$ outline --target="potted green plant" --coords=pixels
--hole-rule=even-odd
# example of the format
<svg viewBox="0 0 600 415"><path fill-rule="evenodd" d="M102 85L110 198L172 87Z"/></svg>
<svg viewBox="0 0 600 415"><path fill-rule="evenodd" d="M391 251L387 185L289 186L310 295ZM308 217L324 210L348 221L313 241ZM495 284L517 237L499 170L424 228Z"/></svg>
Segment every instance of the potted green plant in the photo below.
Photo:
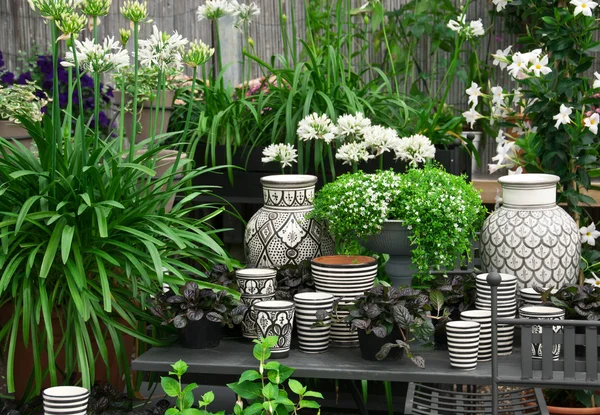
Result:
<svg viewBox="0 0 600 415"><path fill-rule="evenodd" d="M380 284L368 291L354 302L349 314L344 320L354 329L358 331L359 343L362 359L370 360L399 359L404 351L411 360L418 366L423 368L425 363L423 358L412 354L409 344L414 338L425 341L430 338L434 330L430 319L425 316L424 308L428 300L426 296L421 292L412 288L396 288Z"/></svg>
<svg viewBox="0 0 600 415"><path fill-rule="evenodd" d="M159 294L156 299L151 310L154 315L163 319L165 324L171 324L179 330L181 343L184 347L196 349L213 348L219 345L221 337L221 327L225 325L230 328L240 324L248 307L241 303L225 290L216 291L209 288L201 289L196 282L189 281L185 284L180 295Z"/></svg>
<svg viewBox="0 0 600 415"><path fill-rule="evenodd" d="M426 164L423 169L411 168L403 175L392 171L380 171L374 174L357 173L344 175L323 187L316 195L312 217L328 224L329 231L347 252L352 252L360 244L375 252L389 253L390 257L386 265L386 271L395 285L409 285L414 274L418 275L417 283L426 284L432 279L431 270L439 270L445 267L455 268L457 260L464 264L471 259L472 245L483 222L486 211L482 204L477 190L462 177L452 175L432 164ZM415 141L409 136L410 145L415 146ZM416 160L419 153L411 150Z"/></svg>

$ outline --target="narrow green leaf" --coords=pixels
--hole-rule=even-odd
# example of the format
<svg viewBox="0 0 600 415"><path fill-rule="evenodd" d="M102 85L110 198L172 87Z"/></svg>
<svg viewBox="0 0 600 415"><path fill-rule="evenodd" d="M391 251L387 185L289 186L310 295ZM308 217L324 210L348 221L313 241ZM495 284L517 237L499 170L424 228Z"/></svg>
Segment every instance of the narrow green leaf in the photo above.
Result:
<svg viewBox="0 0 600 415"><path fill-rule="evenodd" d="M40 271L40 278L46 278L54 262L65 224L65 220L60 220L56 225L53 231L47 246L46 251L42 263Z"/></svg>
<svg viewBox="0 0 600 415"><path fill-rule="evenodd" d="M75 228L69 225L65 225L62 233L61 248L61 257L64 265L66 264L71 250L71 246L75 230Z"/></svg>

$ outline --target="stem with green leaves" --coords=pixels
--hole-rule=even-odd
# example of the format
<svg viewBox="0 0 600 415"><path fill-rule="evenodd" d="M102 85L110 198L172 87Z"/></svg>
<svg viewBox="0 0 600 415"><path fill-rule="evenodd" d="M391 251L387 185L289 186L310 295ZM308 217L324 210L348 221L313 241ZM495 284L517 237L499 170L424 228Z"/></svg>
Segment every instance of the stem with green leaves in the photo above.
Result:
<svg viewBox="0 0 600 415"><path fill-rule="evenodd" d="M78 94L79 115L77 119L77 123L80 131L81 140L80 147L81 154L82 168L84 167L87 161L87 155L88 151L86 143L86 134L84 130L85 123L83 121L84 112L83 101L83 97L81 85L81 75L80 73L78 59L75 46L74 36L72 33L71 38L71 47L74 59L75 75L75 83Z"/></svg>
<svg viewBox="0 0 600 415"><path fill-rule="evenodd" d="M93 73L94 83L94 146L94 150L98 148L99 134L99 125L100 127L99 119L100 107L99 109L100 103L100 73Z"/></svg>
<svg viewBox="0 0 600 415"><path fill-rule="evenodd" d="M58 42L59 32L55 22L51 21L52 48L53 62L53 68L52 115L53 134L50 148L51 154L51 161L50 182L53 184L56 175L57 153L61 140L60 110L58 84L58 66L59 46ZM53 189L53 194L56 192Z"/></svg>
<svg viewBox="0 0 600 415"><path fill-rule="evenodd" d="M134 27L133 31L134 41L134 77L133 100L133 116L132 129L131 137L129 137L129 157L128 161L132 162L134 158L136 137L137 133L138 99L138 91L137 93L139 70L138 54L139 32L139 22L133 22ZM126 93L123 90L122 93Z"/></svg>

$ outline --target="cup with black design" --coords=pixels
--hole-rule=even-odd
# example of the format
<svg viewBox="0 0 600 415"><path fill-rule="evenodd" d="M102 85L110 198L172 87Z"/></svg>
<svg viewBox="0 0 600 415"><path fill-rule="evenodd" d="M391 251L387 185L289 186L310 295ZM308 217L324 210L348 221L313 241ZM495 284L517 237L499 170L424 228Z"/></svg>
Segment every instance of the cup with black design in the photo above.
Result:
<svg viewBox="0 0 600 415"><path fill-rule="evenodd" d="M283 358L288 356L291 345L292 331L294 321L295 307L294 302L274 300L272 301L265 301L259 302L254 305L254 309L256 313L256 327L258 338L265 338L271 336L277 336L278 340L275 346L271 348L271 352L274 358Z"/></svg>

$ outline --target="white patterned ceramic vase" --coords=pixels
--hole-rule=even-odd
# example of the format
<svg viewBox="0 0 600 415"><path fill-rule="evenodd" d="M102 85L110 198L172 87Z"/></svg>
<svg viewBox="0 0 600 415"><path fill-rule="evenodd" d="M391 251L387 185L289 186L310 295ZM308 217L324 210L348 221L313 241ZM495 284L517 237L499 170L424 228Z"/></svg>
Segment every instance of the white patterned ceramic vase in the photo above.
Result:
<svg viewBox="0 0 600 415"><path fill-rule="evenodd" d="M245 250L248 267L269 268L277 268L287 265L297 265L306 260L325 255L331 255L334 251L334 242L322 223L305 217L313 210L313 201L317 177L309 175L276 175L260 178L263 186L264 205L248 222L245 234Z"/></svg>
<svg viewBox="0 0 600 415"><path fill-rule="evenodd" d="M560 179L558 176L543 174L524 174L506 176L499 179L503 189L503 205L489 216L484 224L481 235L483 269L488 272L493 271L515 275L520 288L538 285L546 287L563 285L576 282L578 273L581 246L579 233L575 221L560 207L556 205L556 185Z"/></svg>

